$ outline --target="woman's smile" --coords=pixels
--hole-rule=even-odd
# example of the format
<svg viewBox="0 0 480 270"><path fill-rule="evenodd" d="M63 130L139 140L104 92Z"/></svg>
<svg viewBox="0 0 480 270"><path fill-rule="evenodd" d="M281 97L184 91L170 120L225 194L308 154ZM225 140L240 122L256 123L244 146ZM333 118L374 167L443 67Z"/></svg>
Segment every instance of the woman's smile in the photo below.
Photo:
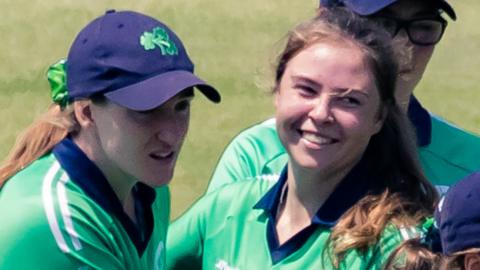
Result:
<svg viewBox="0 0 480 270"><path fill-rule="evenodd" d="M299 135L300 135L302 139L308 146L315 147L321 147L330 145L338 142L339 140L326 135L323 135L317 132L308 131L304 130L299 130Z"/></svg>

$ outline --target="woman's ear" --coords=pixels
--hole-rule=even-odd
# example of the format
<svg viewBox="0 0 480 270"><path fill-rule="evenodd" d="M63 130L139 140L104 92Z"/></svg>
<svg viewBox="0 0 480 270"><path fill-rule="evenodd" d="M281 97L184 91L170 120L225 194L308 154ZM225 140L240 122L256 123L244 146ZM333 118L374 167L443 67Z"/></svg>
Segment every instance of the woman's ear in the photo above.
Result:
<svg viewBox="0 0 480 270"><path fill-rule="evenodd" d="M464 269L469 270L480 270L480 254L479 252L476 252L472 253L468 253L464 255Z"/></svg>
<svg viewBox="0 0 480 270"><path fill-rule="evenodd" d="M94 124L94 120L92 116L92 113L91 108L92 104L90 100L78 100L80 101L76 101L73 103L74 113L75 117L81 128L85 128L90 127Z"/></svg>
<svg viewBox="0 0 480 270"><path fill-rule="evenodd" d="M386 107L383 104L379 109L377 115L377 121L375 124L374 129L375 127L375 132L374 134L378 133L382 128L387 116L388 111Z"/></svg>
<svg viewBox="0 0 480 270"><path fill-rule="evenodd" d="M278 108L279 96L279 87L277 84L273 90L273 99L274 107L277 108Z"/></svg>

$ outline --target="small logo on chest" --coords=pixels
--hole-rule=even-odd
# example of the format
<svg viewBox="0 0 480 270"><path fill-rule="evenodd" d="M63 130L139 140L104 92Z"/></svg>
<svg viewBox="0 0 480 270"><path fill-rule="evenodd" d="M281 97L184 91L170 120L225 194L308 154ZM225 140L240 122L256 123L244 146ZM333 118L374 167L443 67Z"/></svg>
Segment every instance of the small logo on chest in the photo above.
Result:
<svg viewBox="0 0 480 270"><path fill-rule="evenodd" d="M228 264L226 261L222 260L218 260L215 265L215 270L240 270L237 268L235 268L229 265Z"/></svg>

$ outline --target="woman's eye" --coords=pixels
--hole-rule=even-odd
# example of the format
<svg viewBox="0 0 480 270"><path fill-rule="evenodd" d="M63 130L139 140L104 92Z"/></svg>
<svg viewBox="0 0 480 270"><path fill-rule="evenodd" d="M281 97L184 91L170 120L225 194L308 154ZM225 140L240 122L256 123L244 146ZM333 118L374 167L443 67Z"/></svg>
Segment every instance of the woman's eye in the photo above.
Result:
<svg viewBox="0 0 480 270"><path fill-rule="evenodd" d="M307 96L311 96L315 94L317 92L312 87L304 85L296 85L295 88L299 90L301 94Z"/></svg>
<svg viewBox="0 0 480 270"><path fill-rule="evenodd" d="M185 111L189 109L190 107L190 105L191 101L189 100L184 100L182 101L181 101L175 105L175 110L179 112Z"/></svg>
<svg viewBox="0 0 480 270"><path fill-rule="evenodd" d="M356 106L361 104L361 103L357 98L351 97L341 97L340 100L342 103L352 106Z"/></svg>
<svg viewBox="0 0 480 270"><path fill-rule="evenodd" d="M139 115L149 115L155 112L156 110L156 108L154 109L143 111L137 111L135 112Z"/></svg>

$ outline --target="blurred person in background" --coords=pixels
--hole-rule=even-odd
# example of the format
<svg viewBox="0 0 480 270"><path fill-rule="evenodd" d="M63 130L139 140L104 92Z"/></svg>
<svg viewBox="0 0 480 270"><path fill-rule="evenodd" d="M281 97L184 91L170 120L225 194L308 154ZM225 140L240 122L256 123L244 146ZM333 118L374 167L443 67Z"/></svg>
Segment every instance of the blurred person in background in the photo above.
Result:
<svg viewBox="0 0 480 270"><path fill-rule="evenodd" d="M422 237L415 239L408 240L394 252L392 254L387 265L386 269L391 270L427 270L431 269L460 270L480 270L480 172L475 172L462 179L449 189L438 205L435 214L435 224L431 222Z"/></svg>

